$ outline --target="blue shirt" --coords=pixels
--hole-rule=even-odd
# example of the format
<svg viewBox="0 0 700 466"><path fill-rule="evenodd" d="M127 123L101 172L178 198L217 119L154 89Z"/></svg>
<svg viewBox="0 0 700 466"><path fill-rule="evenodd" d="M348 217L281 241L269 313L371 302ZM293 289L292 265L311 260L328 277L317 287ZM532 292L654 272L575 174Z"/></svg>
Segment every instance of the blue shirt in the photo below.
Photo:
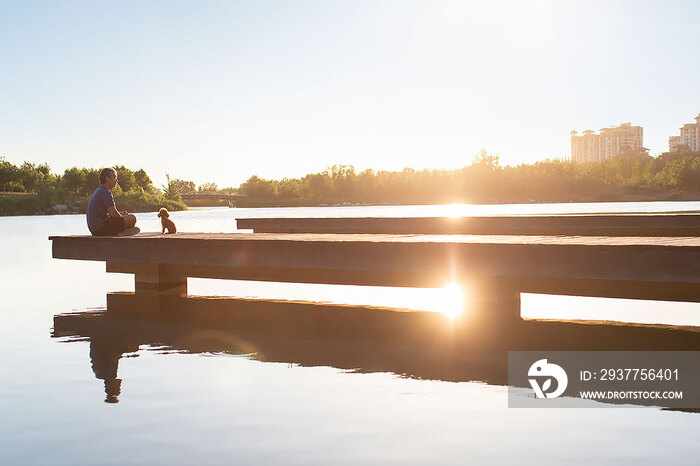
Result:
<svg viewBox="0 0 700 466"><path fill-rule="evenodd" d="M92 234L101 229L107 222L109 218L107 210L110 206L116 208L113 196L110 190L103 185L100 185L93 193L88 203L86 213L88 227Z"/></svg>

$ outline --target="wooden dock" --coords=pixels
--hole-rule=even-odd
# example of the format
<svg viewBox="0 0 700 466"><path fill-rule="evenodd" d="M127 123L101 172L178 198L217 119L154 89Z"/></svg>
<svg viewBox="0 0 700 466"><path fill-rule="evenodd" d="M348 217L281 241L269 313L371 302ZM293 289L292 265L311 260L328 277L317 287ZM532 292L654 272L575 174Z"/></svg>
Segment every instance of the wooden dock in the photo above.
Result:
<svg viewBox="0 0 700 466"><path fill-rule="evenodd" d="M509 322L519 319L520 292L678 301L700 302L700 237L586 237L482 235L292 234L260 233L180 233L173 235L146 233L130 237L53 236L53 258L101 261L107 262L107 272L134 273L136 295L151 294L185 296L187 292L186 277L194 277L305 283L425 287L441 287L453 281L469 288L470 301L482 319Z"/></svg>
<svg viewBox="0 0 700 466"><path fill-rule="evenodd" d="M474 234L497 235L559 235L592 236L700 236L700 214L667 214L659 215L620 214L616 215L562 215L467 217L439 217L405 218L378 217L370 218L237 218L237 229L250 229L256 232L279 233L329 233L420 234Z"/></svg>

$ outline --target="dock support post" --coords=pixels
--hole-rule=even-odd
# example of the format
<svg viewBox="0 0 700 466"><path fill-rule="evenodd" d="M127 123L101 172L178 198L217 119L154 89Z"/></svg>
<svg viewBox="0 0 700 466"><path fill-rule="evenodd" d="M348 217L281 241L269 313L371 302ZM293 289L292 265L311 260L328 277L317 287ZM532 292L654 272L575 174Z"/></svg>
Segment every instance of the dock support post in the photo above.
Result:
<svg viewBox="0 0 700 466"><path fill-rule="evenodd" d="M158 309L161 298L166 297L187 297L187 277L179 273L173 273L170 266L166 264L138 263L107 262L107 272L120 273L127 273L134 274L135 280L135 296L145 303L151 303L154 309Z"/></svg>
<svg viewBox="0 0 700 466"><path fill-rule="evenodd" d="M163 295L183 297L187 295L187 277L170 273L166 264L139 264L139 267L134 271L135 277L135 291L136 295Z"/></svg>

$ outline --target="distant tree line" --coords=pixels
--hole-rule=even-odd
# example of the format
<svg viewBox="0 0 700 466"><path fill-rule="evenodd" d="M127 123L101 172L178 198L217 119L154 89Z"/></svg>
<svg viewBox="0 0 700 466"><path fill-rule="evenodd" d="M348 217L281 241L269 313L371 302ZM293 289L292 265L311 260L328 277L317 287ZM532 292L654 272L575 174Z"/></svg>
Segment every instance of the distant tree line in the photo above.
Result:
<svg viewBox="0 0 700 466"><path fill-rule="evenodd" d="M600 163L577 165L568 160L549 160L515 166L501 166L498 156L482 150L469 165L460 169L444 170L415 170L407 167L402 171L375 171L370 169L357 173L352 165L335 165L322 172L291 179L270 180L254 175L241 184L237 192L247 196L252 200L273 201L301 200L316 203L394 203L407 204L552 201L615 200L626 196L683 193L700 197L700 153L684 152L666 153L654 158L643 152L631 153Z"/></svg>
<svg viewBox="0 0 700 466"><path fill-rule="evenodd" d="M683 194L687 198L700 199L700 153L684 150L652 157L644 152L628 153L601 163L575 164L568 160L549 160L515 166L502 166L498 156L482 149L467 166L459 169L383 171L368 169L358 173L352 165L334 165L319 173L309 174L300 178L266 179L253 175L238 187L218 188L215 183L204 183L198 186L191 181L167 178L167 184L158 189L144 170L133 170L120 165L114 167L119 175L119 184L114 193L120 207L129 210L155 210L163 205L172 210L186 208L179 195L189 193L238 193L246 196L241 205L306 205L348 203L379 204L412 204L557 201L625 200L627 196L644 195L651 199ZM28 161L17 167L0 157L0 192L34 193L31 207L17 208L18 201L0 197L0 216L27 210L43 211L55 204L67 204L84 208L85 201L98 185L99 169L74 167L65 170L63 174L53 174L47 164L34 165Z"/></svg>

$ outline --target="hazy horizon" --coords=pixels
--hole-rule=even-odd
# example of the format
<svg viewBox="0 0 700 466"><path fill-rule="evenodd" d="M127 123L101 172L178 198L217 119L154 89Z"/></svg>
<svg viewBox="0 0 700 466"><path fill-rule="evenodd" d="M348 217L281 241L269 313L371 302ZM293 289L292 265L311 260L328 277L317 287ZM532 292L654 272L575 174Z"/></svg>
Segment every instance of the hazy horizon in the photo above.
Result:
<svg viewBox="0 0 700 466"><path fill-rule="evenodd" d="M337 163L384 170L464 167L482 147L500 156L502 164L514 165L570 156L570 130L597 129L626 122L644 127L644 144L654 156L666 150L668 139L700 112L699 64L694 60L700 5L693 2L607 2L313 1L299 2L167 1L103 3L80 1L52 2L0 2L0 59L4 65L0 80L0 155L12 162L48 162L56 173L72 166L97 167L116 164L145 169L158 186L170 177L235 187L254 174L267 178L299 177Z"/></svg>

